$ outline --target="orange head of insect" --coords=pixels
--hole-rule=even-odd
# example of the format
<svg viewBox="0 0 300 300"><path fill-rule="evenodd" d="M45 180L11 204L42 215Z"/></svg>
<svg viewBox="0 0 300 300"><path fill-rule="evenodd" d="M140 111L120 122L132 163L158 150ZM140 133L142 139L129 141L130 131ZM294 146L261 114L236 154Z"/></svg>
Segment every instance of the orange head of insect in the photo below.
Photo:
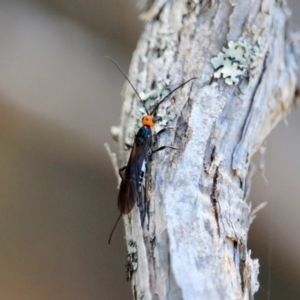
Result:
<svg viewBox="0 0 300 300"><path fill-rule="evenodd" d="M153 115L149 114L148 114L142 118L142 125L144 126L153 127L155 124L157 120L156 119Z"/></svg>

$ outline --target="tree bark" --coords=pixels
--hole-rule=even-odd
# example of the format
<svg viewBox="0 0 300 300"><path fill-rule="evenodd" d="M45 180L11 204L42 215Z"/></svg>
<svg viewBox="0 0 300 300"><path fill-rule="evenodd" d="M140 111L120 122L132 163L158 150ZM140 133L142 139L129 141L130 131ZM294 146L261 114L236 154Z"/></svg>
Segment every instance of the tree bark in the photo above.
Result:
<svg viewBox="0 0 300 300"><path fill-rule="evenodd" d="M184 81L195 76L199 78L176 92L158 111L173 126L186 122L187 126L180 126L161 135L154 148L164 145L175 145L179 150L166 149L153 155L147 177L146 196L149 206L149 212L142 227L139 211L136 207L124 217L128 253L129 264L136 258L136 266L130 271L134 299L252 299L259 286L257 279L259 268L258 260L252 258L247 246L248 231L252 218L251 203L247 202L251 180L251 157L260 147L271 130L287 113L294 100L299 81L299 37L288 28L289 11L284 1L264 0L182 1L155 0L142 16L146 24L131 63L129 78L140 94L158 91L161 83L167 84L174 88ZM120 148L120 165L126 165L129 153L123 149L125 143L132 144L134 136L140 126L140 103L131 87L126 83L124 90L124 103L119 134Z"/></svg>

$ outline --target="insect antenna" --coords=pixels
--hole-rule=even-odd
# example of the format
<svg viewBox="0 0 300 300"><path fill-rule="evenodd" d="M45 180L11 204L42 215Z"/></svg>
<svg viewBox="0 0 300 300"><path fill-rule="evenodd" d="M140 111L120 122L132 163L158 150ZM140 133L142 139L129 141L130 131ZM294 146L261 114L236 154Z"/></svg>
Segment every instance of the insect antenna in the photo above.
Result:
<svg viewBox="0 0 300 300"><path fill-rule="evenodd" d="M197 77L193 77L181 84L173 90L168 94L160 101L159 101L151 112L150 115L153 115L156 110L162 102L166 99L173 93L177 90L182 87L186 84L192 80L197 79L199 78Z"/></svg>
<svg viewBox="0 0 300 300"><path fill-rule="evenodd" d="M146 111L147 115L149 115L149 113L145 105L144 101L143 101L135 88L125 73L117 63L116 61L115 61L111 58L107 56L104 57L112 61L120 71L129 83L140 100L143 106Z"/></svg>
<svg viewBox="0 0 300 300"><path fill-rule="evenodd" d="M108 242L108 247L110 245L112 236L117 225L120 220L120 219L122 215L122 213L121 213L118 218L115 224L116 225L114 225L109 237Z"/></svg>

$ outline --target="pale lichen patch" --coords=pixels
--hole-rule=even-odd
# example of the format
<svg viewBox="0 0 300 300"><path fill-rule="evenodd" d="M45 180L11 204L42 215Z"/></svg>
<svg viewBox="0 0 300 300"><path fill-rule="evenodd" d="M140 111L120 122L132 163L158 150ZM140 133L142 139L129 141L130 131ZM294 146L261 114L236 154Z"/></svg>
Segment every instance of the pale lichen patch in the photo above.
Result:
<svg viewBox="0 0 300 300"><path fill-rule="evenodd" d="M126 279L127 281L131 281L133 274L138 268L138 261L137 246L135 241L131 240L130 239L127 245L127 254L126 271L127 275Z"/></svg>
<svg viewBox="0 0 300 300"><path fill-rule="evenodd" d="M260 48L256 45L254 46L243 41L239 41L235 42L231 41L228 44L228 48L223 47L222 51L215 57L211 61L215 69L214 74L214 78L224 78L227 85L238 84L242 77L250 77L253 64L259 59L261 59Z"/></svg>

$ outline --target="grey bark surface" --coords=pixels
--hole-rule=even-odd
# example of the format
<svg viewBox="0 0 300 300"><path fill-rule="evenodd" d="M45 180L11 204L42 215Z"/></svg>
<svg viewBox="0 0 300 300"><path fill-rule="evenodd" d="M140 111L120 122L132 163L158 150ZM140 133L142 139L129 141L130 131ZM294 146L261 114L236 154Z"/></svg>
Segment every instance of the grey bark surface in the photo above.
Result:
<svg viewBox="0 0 300 300"><path fill-rule="evenodd" d="M147 181L146 198L149 204L149 213L142 228L139 211L136 207L124 218L127 243L130 239L137 244L138 269L132 273L131 285L135 299L183 299L187 300L202 299L252 299L259 286L258 280L259 264L257 259L253 259L247 245L248 230L253 217L250 204L247 200L251 181L251 156L259 150L270 131L287 113L295 98L299 80L298 58L299 38L288 27L289 12L284 1L259 0L187 1L179 0L175 1L155 0L142 16L146 23L131 63L129 78L140 93L149 93L158 83L168 83L173 87L194 76L199 78L176 92L159 111L171 111L176 117L168 125L188 124L163 133L155 146L174 145L181 150L166 149L153 155ZM238 84L228 85L223 78L214 78L214 69L210 59L217 56L230 41L242 41L259 49L256 59L250 61L246 71L239 79ZM120 150L120 165L126 164L130 152L124 150L124 143L132 144L135 132L141 126L138 112L140 104L131 87L126 83L124 90L124 103L119 134Z"/></svg>

